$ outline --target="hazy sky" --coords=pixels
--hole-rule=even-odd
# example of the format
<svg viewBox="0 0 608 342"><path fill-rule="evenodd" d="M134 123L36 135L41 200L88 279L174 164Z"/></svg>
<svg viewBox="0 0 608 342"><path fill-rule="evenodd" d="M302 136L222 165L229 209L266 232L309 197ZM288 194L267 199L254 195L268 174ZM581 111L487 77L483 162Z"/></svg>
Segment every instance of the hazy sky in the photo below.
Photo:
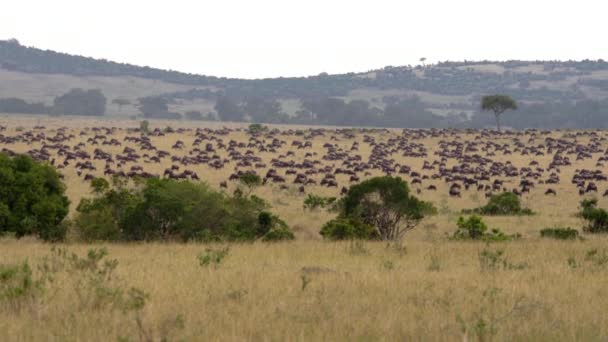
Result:
<svg viewBox="0 0 608 342"><path fill-rule="evenodd" d="M311 0L191 0L141 0L3 0L0 6L0 39L17 38L24 45L129 63L210 75L247 78L313 75L323 72L336 73L364 71L389 65L417 64L422 56L431 62L448 60L565 59L608 59L608 0L581 0L573 1L551 0L442 0L400 1L378 0L363 1Z"/></svg>

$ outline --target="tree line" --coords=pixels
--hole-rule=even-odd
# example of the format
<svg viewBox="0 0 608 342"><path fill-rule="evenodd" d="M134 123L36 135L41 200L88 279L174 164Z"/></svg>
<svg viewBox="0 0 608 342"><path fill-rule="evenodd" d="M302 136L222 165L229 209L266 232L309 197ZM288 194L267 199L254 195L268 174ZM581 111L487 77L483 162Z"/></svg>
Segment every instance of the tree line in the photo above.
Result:
<svg viewBox="0 0 608 342"><path fill-rule="evenodd" d="M8 113L27 114L73 115L94 116L100 116L105 114L107 100L101 90L95 89L86 90L78 88L75 88L60 96L54 98L53 105L48 106L41 102L35 103L31 103L19 98L8 98L0 99L0 112Z"/></svg>
<svg viewBox="0 0 608 342"><path fill-rule="evenodd" d="M360 99L350 100L337 97L303 98L300 109L293 115L288 115L279 100L255 97L243 99L234 98L216 93L209 97L215 97L215 113L204 113L194 110L181 113L170 110L170 105L175 103L174 99L165 96L145 97L139 99L137 105L142 117L147 119L196 120L215 120L239 122L321 125L421 128L484 128L494 126L496 118L483 112L479 107L471 117L462 113L443 116L435 114L428 109L426 104L417 96L384 96L379 104ZM606 100L584 100L572 102L566 100L534 103L517 101L517 110L502 117L502 125L516 129L538 128L543 129L608 128L608 99ZM0 112L24 114L74 115L95 116L105 115L107 99L100 90L85 90L77 88L55 98L51 107L41 103L31 103L19 98L8 98L0 99ZM118 98L111 102L120 107L133 104L129 100ZM485 109L493 109L490 102ZM515 96L508 96L515 101Z"/></svg>
<svg viewBox="0 0 608 342"><path fill-rule="evenodd" d="M14 40L0 41L0 68L28 73L57 73L81 76L99 75L108 76L133 76L201 87L183 91L141 98L136 105L144 118L235 121L352 126L481 128L493 125L493 118L480 112L477 103L482 93L507 94L518 101L520 110L504 118L504 126L520 129L529 128L605 128L608 124L603 118L608 114L608 98L589 98L586 94L590 88L600 94L607 89L607 81L593 77L592 73L608 69L608 63L603 60L564 61L440 62L435 65L388 67L364 73L350 73L338 75L320 74L316 76L250 80L218 78L140 67L26 47ZM0 99L0 112L35 114L105 115L105 98L100 91L75 89L55 99L50 107L40 102L30 103L19 98ZM380 99L359 99L349 97L352 91L357 89L412 91L443 95L471 96L470 103L438 105L425 103L415 96L386 96ZM215 103L215 113L203 113L197 110L181 113L170 110L170 106L181 100L191 100L202 99ZM550 88L537 83L562 82L577 79L567 87ZM491 63L503 72L482 72L475 67ZM289 113L283 106L285 100L300 103L300 108ZM543 72L523 72L521 67L541 68ZM125 102L115 98L112 102L122 108ZM451 113L447 115L436 115L441 111Z"/></svg>
<svg viewBox="0 0 608 342"><path fill-rule="evenodd" d="M393 89L427 92L444 95L469 95L477 93L503 93L508 90L519 99L544 102L565 99L572 101L586 99L581 88L586 87L605 88L605 82L595 80L590 74L595 71L608 70L608 62L601 60L565 61L517 61L495 62L491 61L473 62L440 62L434 65L387 67L363 73L350 73L335 75L322 74L306 77L286 77L250 80L224 78L190 74L131 65L22 46L16 40L0 41L0 67L7 70L35 73L68 74L78 76L132 76L194 86L212 86L221 90L229 98L299 99L348 96L351 91L362 88ZM548 82L561 81L575 77L579 80L565 89L556 90L545 87L531 87L532 82ZM475 66L491 63L505 70L502 72L485 72L477 70ZM190 92L184 95L193 98L203 98L209 95L207 90ZM517 69L525 66L542 68L542 72L524 72ZM421 72L425 77L418 77Z"/></svg>

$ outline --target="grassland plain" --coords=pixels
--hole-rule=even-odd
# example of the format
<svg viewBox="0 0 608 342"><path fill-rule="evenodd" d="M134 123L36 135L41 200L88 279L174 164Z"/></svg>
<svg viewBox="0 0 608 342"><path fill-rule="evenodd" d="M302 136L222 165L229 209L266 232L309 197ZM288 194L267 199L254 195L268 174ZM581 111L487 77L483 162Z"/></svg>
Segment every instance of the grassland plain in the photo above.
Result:
<svg viewBox="0 0 608 342"><path fill-rule="evenodd" d="M561 242L532 239L488 246L480 243L453 242L439 239L432 241L406 240L405 250L388 247L383 243L336 243L300 240L292 243L231 245L229 254L218 268L200 267L196 256L207 247L195 244L173 244L107 245L111 257L119 261L116 276L150 295L139 319L121 311L82 306L73 290L74 279L67 277L57 279L42 301L33 303L17 311L4 309L0 311L0 330L5 341L53 340L62 341L154 340L219 341L234 340L278 341L343 340L347 341L442 340L550 341L567 340L602 341L608 337L607 297L608 265L605 260L590 260L586 256L593 248L605 252L606 238L595 238L580 242ZM5 240L1 244L2 263L17 263L27 259L35 266L49 252L50 246L42 243ZM493 269L481 266L488 263L482 256L484 251L504 250L504 254ZM82 255L93 246L73 244L68 249Z"/></svg>
<svg viewBox="0 0 608 342"><path fill-rule="evenodd" d="M424 183L437 185L437 192L421 188L420 198L434 202L440 211L406 236L402 247L376 242L323 242L318 233L321 225L335 215L322 211L305 211L302 207L303 196L294 184L282 191L277 184L255 189L256 194L270 202L274 211L286 220L295 231L298 240L290 243L268 244L259 243L230 245L228 257L217 267L202 267L197 257L207 249L221 246L194 244L106 244L110 257L117 260L116 278L149 294L145 307L136 315L118 310L102 310L83 303L74 293L78 280L69 274L58 275L42 296L17 310L8 308L0 309L0 335L7 341L50 340L67 341L152 340L259 340L263 341L354 340L364 341L389 340L606 340L608 336L608 316L603 314L607 306L608 250L606 237L586 235L583 241L561 242L539 238L539 229L560 225L580 228L582 223L575 215L581 197L569 181L577 168L596 169L594 157L561 169L561 183L552 185L558 196L544 196L547 185L539 185L523 198L523 204L537 212L532 216L484 218L489 225L510 233L522 233L522 240L497 244L454 242L446 237L455 230L460 210L485 203L483 192L465 191L460 199L448 196L449 184L438 180ZM118 127L113 136L122 142L127 133L126 128L139 125L134 121L7 118L0 123L8 127L3 135L14 135L42 124L44 134L51 136L62 126L76 137L68 145L84 142L95 133L86 127ZM0 241L0 264L15 264L28 260L37 276L41 271L37 268L50 253L51 245L28 239L17 240L6 238ZM323 137L315 137L312 149L299 151L291 147L294 136L279 136L288 143L278 153L294 150L294 159L302 160L306 152L316 153L317 160L325 153L324 144L330 143L349 150L355 140L361 142L358 153L366 161L371 151L360 132L354 138L328 133ZM62 170L73 206L90 193L88 184L70 167ZM188 153L170 149L178 138L191 147L195 134L189 131L151 138L155 146L179 155ZM553 156L523 156L515 153L511 155L496 154L492 159L521 167L530 165L532 158L546 167ZM216 187L232 173L231 166L220 170L193 165L201 179ZM153 127L243 127L237 124L153 122ZM80 255L103 245L84 245L72 240L63 246ZM416 140L427 148L432 161L441 137ZM306 192L332 196L337 196L340 190L311 185ZM398 157L400 162L420 171L425 158ZM465 142L482 139L477 131L460 133L450 138ZM20 153L40 147L41 143L2 146ZM368 133L381 143L401 133L396 131ZM142 164L148 172L160 173L172 163L164 161L159 164ZM125 145L119 146L84 146L90 152L99 147L110 153L121 153ZM226 139L246 142L250 139L244 131L233 131ZM549 136L587 142L589 137L563 138L567 132L552 132ZM103 162L93 161L97 168L95 175L102 176ZM348 185L347 175L336 175L340 185ZM267 161L276 156L262 151L257 154ZM513 137L506 137L497 142L511 144ZM341 161L322 161L338 168ZM606 199L600 199L600 206L606 207ZM228 192L237 186L231 182Z"/></svg>

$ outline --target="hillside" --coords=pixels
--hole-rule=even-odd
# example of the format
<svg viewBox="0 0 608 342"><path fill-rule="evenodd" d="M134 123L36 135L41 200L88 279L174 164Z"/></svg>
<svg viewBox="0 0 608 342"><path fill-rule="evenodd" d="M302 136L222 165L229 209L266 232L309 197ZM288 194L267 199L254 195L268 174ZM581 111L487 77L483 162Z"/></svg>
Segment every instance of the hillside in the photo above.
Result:
<svg viewBox="0 0 608 342"><path fill-rule="evenodd" d="M181 117L189 111L188 117L255 122L404 127L481 127L494 124L492 116L478 111L480 97L485 94L502 93L510 95L520 103L520 110L505 115L505 125L516 128L541 127L551 128L608 127L608 63L601 61L566 61L446 62L425 66L388 67L363 73L335 75L322 74L310 77L249 80L220 78L136 66L26 47L13 40L0 42L0 98L19 98L28 102L52 105L54 99L73 88L100 89L107 99L106 116ZM111 102L122 98L127 104L119 106ZM191 112L200 112L196 117Z"/></svg>

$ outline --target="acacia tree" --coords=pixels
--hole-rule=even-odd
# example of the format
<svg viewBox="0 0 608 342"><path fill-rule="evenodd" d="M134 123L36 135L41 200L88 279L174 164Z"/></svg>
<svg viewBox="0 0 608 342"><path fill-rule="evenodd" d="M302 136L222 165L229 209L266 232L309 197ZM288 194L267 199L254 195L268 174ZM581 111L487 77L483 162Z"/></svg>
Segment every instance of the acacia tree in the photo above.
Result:
<svg viewBox="0 0 608 342"><path fill-rule="evenodd" d="M481 109L484 111L493 111L496 119L497 127L498 131L502 130L501 129L500 122L500 115L508 110L516 110L518 107L516 101L509 96L505 95L489 95L483 97L481 103Z"/></svg>
<svg viewBox="0 0 608 342"><path fill-rule="evenodd" d="M247 195L248 195L258 186L262 184L262 181L259 175L252 173L247 172L242 175L241 175L239 179L241 184L242 184L247 187L248 191Z"/></svg>
<svg viewBox="0 0 608 342"><path fill-rule="evenodd" d="M384 176L372 178L351 187L343 200L340 216L366 224L376 229L378 236L383 240L400 240L406 232L415 228L426 215L434 213L435 209L430 203L422 201L412 195L406 182L397 177Z"/></svg>

